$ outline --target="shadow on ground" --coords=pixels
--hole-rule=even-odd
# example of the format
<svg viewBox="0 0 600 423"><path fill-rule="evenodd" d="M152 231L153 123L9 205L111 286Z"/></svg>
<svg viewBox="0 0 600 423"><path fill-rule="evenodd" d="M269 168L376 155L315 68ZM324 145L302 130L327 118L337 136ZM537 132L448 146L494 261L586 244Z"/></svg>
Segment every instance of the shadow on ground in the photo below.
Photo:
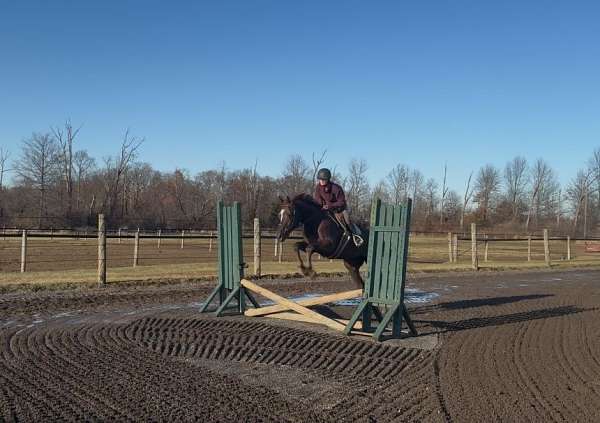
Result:
<svg viewBox="0 0 600 423"><path fill-rule="evenodd" d="M531 294L529 295L508 296L500 297L494 297L471 299L448 302L443 302L427 306L414 308L413 313L418 314L434 311L447 310L455 310L488 306L495 306L508 304L516 302L539 299L554 296L551 294Z"/></svg>
<svg viewBox="0 0 600 423"><path fill-rule="evenodd" d="M420 335L426 335L434 333L441 333L461 331L478 328L503 325L543 319L564 316L583 312L599 310L596 308L583 308L572 306L561 306L556 307L517 313L504 315L480 318L473 318L451 322L435 320L415 320L414 322L419 324L419 326L424 325L439 329L426 333L420 331Z"/></svg>

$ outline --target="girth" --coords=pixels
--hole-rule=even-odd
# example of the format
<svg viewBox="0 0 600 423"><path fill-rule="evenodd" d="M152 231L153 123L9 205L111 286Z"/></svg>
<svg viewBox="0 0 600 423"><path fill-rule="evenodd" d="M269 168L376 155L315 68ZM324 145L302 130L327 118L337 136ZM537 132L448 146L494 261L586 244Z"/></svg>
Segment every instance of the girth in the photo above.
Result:
<svg viewBox="0 0 600 423"><path fill-rule="evenodd" d="M345 226L340 222L332 211L328 211L327 214L331 219L339 227L342 232L342 235L339 241L337 246L332 255L327 256L327 258L334 259L340 258L341 255L352 238L352 234L347 232Z"/></svg>

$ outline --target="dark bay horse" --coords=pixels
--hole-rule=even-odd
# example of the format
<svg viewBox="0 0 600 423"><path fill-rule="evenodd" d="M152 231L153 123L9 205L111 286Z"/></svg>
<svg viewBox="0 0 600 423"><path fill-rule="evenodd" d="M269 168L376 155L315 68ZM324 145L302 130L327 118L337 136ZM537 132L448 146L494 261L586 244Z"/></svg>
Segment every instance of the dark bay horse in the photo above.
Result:
<svg viewBox="0 0 600 423"><path fill-rule="evenodd" d="M357 288L364 288L364 283L359 271L360 266L367 261L368 239L368 231L362 227L360 227L364 241L360 247L356 246L352 240L348 242L345 248L334 257L339 244L344 232L330 212L324 211L311 195L300 194L291 199L289 197L281 198L280 223L278 238L280 242L285 241L292 231L302 225L304 240L295 244L295 248L300 264L300 269L305 276L315 277L316 273L312 267L312 254L317 253L325 257L342 259L344 264ZM307 266L303 261L299 251L305 251L307 255Z"/></svg>

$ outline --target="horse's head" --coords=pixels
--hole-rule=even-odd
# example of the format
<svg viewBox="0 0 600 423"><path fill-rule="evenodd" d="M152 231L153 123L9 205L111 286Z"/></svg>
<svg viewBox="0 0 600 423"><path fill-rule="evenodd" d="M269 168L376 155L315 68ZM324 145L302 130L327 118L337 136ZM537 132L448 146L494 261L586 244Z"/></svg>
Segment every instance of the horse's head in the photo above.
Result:
<svg viewBox="0 0 600 423"><path fill-rule="evenodd" d="M300 224L299 217L294 204L292 200L288 197L284 198L280 197L280 213L279 211L280 224L277 239L281 242L285 241L292 231L297 228Z"/></svg>

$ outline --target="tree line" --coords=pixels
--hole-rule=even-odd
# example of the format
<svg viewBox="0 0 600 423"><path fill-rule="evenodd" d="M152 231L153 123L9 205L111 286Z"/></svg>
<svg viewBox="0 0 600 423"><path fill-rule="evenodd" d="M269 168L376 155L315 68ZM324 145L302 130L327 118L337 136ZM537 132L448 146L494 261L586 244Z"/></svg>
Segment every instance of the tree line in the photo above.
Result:
<svg viewBox="0 0 600 423"><path fill-rule="evenodd" d="M278 176L261 175L257 172L258 162L244 169L231 170L223 163L215 168L193 174L181 168L168 173L155 170L152 165L138 160L145 139L125 131L115 154L98 161L85 150L76 149L81 130L67 120L64 124L24 138L14 160L9 151L0 148L0 223L6 227L33 228L79 228L95 226L98 213L104 213L109 228L186 229L214 229L217 201L242 202L245 223L258 216L266 227L276 227L279 197L304 192L312 194L318 169L330 162L326 150L307 157L295 154L287 158ZM373 183L367 178L368 164L365 159L353 159L344 170L332 165L333 179L344 186L351 212L355 219L368 221L372 197L376 195L389 202L398 203L413 199L413 229L424 231L463 230L473 221L489 231L531 233L545 227L559 233L585 237L594 234L600 224L600 148L597 148L565 187L560 185L556 171L541 157L530 163L525 157L517 156L501 168L488 163L470 173L461 193L447 186L447 165L442 166L439 177L429 177L405 164L397 164L383 180ZM8 171L14 176L8 185L4 180Z"/></svg>

